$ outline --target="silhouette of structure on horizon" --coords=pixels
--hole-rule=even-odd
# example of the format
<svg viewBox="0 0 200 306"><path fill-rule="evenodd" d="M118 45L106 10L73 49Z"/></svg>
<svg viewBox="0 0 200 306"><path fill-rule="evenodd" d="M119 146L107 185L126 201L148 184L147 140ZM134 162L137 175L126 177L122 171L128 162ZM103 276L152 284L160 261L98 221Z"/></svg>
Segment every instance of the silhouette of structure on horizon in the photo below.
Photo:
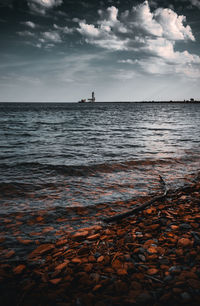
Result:
<svg viewBox="0 0 200 306"><path fill-rule="evenodd" d="M95 100L95 95L93 90L92 94L92 98L88 98L88 100L84 99L82 99L79 101L77 102L80 103L91 103L95 102L96 98Z"/></svg>

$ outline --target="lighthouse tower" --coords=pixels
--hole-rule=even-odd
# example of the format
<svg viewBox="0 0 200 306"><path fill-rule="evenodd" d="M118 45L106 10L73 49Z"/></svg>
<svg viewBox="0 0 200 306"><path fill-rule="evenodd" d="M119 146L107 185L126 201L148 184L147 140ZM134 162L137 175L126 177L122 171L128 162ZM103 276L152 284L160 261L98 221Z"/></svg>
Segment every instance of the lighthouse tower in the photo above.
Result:
<svg viewBox="0 0 200 306"><path fill-rule="evenodd" d="M93 91L92 93L92 98L90 98L89 97L88 102L95 102L95 95Z"/></svg>
<svg viewBox="0 0 200 306"><path fill-rule="evenodd" d="M90 102L95 102L95 96L93 91L92 93L92 101Z"/></svg>

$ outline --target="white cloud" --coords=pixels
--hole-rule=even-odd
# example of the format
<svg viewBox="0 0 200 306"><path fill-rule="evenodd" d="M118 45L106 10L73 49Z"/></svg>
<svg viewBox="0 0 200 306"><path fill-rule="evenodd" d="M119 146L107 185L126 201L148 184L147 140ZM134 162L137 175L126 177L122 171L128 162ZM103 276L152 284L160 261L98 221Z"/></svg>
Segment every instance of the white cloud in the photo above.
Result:
<svg viewBox="0 0 200 306"><path fill-rule="evenodd" d="M80 22L79 24L80 28L78 30L80 33L89 37L96 37L100 36L100 32L99 29L98 29L93 25L83 23L85 22Z"/></svg>
<svg viewBox="0 0 200 306"><path fill-rule="evenodd" d="M191 27L189 25L185 26L184 27L184 22L186 22L186 17L182 15L178 16L173 10L169 9L162 9L160 8L155 11L154 15L157 22L161 25L163 32L163 36L171 40L186 40L188 39L194 41L195 39L192 33Z"/></svg>
<svg viewBox="0 0 200 306"><path fill-rule="evenodd" d="M187 51L180 52L174 50L174 45L175 43L165 38L159 38L155 40L153 39L148 39L147 38L145 47L142 49L146 51L146 52L159 57L171 63L185 64L186 63L193 63L200 64L200 59L199 55L191 54Z"/></svg>
<svg viewBox="0 0 200 306"><path fill-rule="evenodd" d="M16 33L20 36L29 37L34 37L35 35L35 34L29 31L20 31L22 32L18 32Z"/></svg>
<svg viewBox="0 0 200 306"><path fill-rule="evenodd" d="M137 74L135 71L127 70L120 69L116 71L115 74L112 75L112 78L115 79L123 81L125 81L133 79Z"/></svg>
<svg viewBox="0 0 200 306"><path fill-rule="evenodd" d="M86 37L86 42L99 46L106 49L113 50L128 50L128 46L127 46L129 39L127 38L123 39L116 34L112 31L110 23L115 21L113 20L103 20L101 23L99 28L98 28L91 24L87 24L83 21L79 22L79 28L77 29L79 33ZM111 18L114 19L114 17L111 13ZM117 32L119 29L118 24L117 26Z"/></svg>
<svg viewBox="0 0 200 306"><path fill-rule="evenodd" d="M45 14L47 10L60 5L63 3L63 0L28 0L28 4L30 8L33 12L38 13L43 15Z"/></svg>
<svg viewBox="0 0 200 306"><path fill-rule="evenodd" d="M46 31L48 32L43 32L42 35L42 39L40 41L44 43L50 41L48 42L58 43L62 42L62 40L58 32L52 31Z"/></svg>
<svg viewBox="0 0 200 306"><path fill-rule="evenodd" d="M133 65L134 64L138 62L138 60L127 59L125 60L118 60L118 63L129 64Z"/></svg>
<svg viewBox="0 0 200 306"><path fill-rule="evenodd" d="M124 59L120 61L120 63L135 64L137 59L140 59L140 54L142 53L146 59L145 62L146 67L139 62L143 69L153 73L158 72L162 67L166 72L179 71L185 71L182 69L178 69L183 65L190 65L190 72L193 69L195 64L200 65L200 57L187 51L180 52L175 50L175 45L177 41L195 41L195 38L189 25L186 25L186 17L182 15L179 15L171 9L167 8L158 8L151 12L148 1L146 0L143 3L133 7L131 11L126 11L120 14L117 8L113 6L108 8L104 11L98 11L100 18L95 24L87 24L86 21L81 21L77 20L79 24L77 31L84 36L86 42L100 47L114 51L121 50L132 51L134 59ZM158 63L158 68L154 67L155 62ZM157 61L152 60L154 57Z"/></svg>
<svg viewBox="0 0 200 306"><path fill-rule="evenodd" d="M148 1L143 1L145 2L137 6L133 7L131 12L126 12L123 16L124 21L127 26L133 31L135 28L136 30L147 32L144 34L148 34L156 36L162 36L163 32L162 26L154 19L154 15L155 14L151 13Z"/></svg>
<svg viewBox="0 0 200 306"><path fill-rule="evenodd" d="M200 71L199 67L195 65L195 62L193 62L187 61L187 57L186 55L185 61L186 61L184 65L181 63L174 61L173 63L171 62L167 62L163 59L161 58L151 57L147 59L141 60L137 62L140 67L141 67L142 71L144 71L150 74L158 74L162 75L173 74L178 74L180 78L181 77L186 76L190 78L193 78L200 77Z"/></svg>
<svg viewBox="0 0 200 306"><path fill-rule="evenodd" d="M65 34L71 34L75 31L74 30L73 28L66 27L68 26L62 27L55 24L53 25L54 29L55 29Z"/></svg>
<svg viewBox="0 0 200 306"><path fill-rule="evenodd" d="M23 22L21 23L33 29L36 28L36 24L30 21L25 21L27 22Z"/></svg>
<svg viewBox="0 0 200 306"><path fill-rule="evenodd" d="M118 9L112 6L105 11L99 10L98 12L101 19L97 22L98 26L92 24L88 24L84 21L79 21L79 28L77 29L79 33L86 37L86 42L99 46L103 48L114 50L128 50L128 44L129 38L127 37L122 38L121 34L125 34L127 31L126 27L117 19Z"/></svg>
<svg viewBox="0 0 200 306"><path fill-rule="evenodd" d="M105 43L102 44L101 41L113 41L114 45L113 48L111 43L109 44L111 48L116 49L116 41L120 40L122 42L120 45L122 50L129 49L140 40L140 42L145 41L146 37L151 37L155 39L158 37L162 37L172 41L183 40L195 40L189 25L184 25L186 18L185 16L178 16L173 10L158 8L152 13L147 0L143 3L133 7L131 11L126 11L119 15L118 9L113 6L104 11L101 10L98 12L100 16L100 20L98 20L96 25L92 24L87 24L86 21L79 21L79 27L77 30L84 36L85 36L88 43L95 44L104 47Z"/></svg>
<svg viewBox="0 0 200 306"><path fill-rule="evenodd" d="M143 3L133 7L131 11L126 11L119 15L118 9L113 6L108 8L104 11L100 10L98 11L100 18L96 24L87 24L86 21L78 21L80 26L76 30L84 36L87 43L97 45L103 48L114 50L132 50L136 48L140 45L145 45L147 40L150 38L155 40L160 38L167 39L170 41L187 40L195 40L189 25L185 26L186 18L185 16L178 16L173 10L158 8L152 13L147 0Z"/></svg>

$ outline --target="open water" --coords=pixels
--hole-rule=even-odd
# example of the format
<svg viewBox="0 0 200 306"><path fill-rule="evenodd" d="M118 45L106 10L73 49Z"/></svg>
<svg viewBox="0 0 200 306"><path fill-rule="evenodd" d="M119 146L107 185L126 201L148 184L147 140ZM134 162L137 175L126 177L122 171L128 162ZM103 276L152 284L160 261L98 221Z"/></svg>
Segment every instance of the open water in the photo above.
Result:
<svg viewBox="0 0 200 306"><path fill-rule="evenodd" d="M106 206L116 212L124 210L122 202L157 193L162 192L159 176L163 178L168 188L177 188L192 181L200 168L200 103L96 103L92 104L64 103L0 103L0 216L6 225L2 230L3 234L7 236L15 217L22 213L23 217L20 224L23 237L27 237L33 229L33 225L28 218L48 212L49 216L41 226L54 225L56 218L71 216L68 221L76 221L76 226L80 226L81 216L75 214L80 207L85 224L88 216L97 213L101 217L101 207ZM34 224L34 231L38 230L38 224Z"/></svg>

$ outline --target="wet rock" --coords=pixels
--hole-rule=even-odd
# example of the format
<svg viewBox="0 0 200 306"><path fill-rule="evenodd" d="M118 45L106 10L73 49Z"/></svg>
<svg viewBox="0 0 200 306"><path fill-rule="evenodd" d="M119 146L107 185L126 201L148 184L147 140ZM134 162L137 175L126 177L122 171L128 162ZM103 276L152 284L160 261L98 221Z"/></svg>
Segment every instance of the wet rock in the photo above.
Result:
<svg viewBox="0 0 200 306"><path fill-rule="evenodd" d="M152 268L150 269L146 272L150 275L154 275L158 273L159 271L159 270L155 268Z"/></svg>
<svg viewBox="0 0 200 306"><path fill-rule="evenodd" d="M80 258L76 257L72 259L71 262L77 264L83 263L82 262L82 260Z"/></svg>
<svg viewBox="0 0 200 306"><path fill-rule="evenodd" d="M77 253L79 254L77 255L88 255L90 252L90 248L86 246L84 246L80 248Z"/></svg>
<svg viewBox="0 0 200 306"><path fill-rule="evenodd" d="M30 258L28 259L32 259L33 258L44 254L47 253L54 248L54 245L52 244L43 244L41 245L34 250L34 251L30 253L28 257Z"/></svg>
<svg viewBox="0 0 200 306"><path fill-rule="evenodd" d="M13 269L14 274L18 274L16 275L20 274L25 270L26 266L24 265L19 265Z"/></svg>
<svg viewBox="0 0 200 306"><path fill-rule="evenodd" d="M166 275L168 276L164 277L164 282L169 282L173 280L173 277L170 275Z"/></svg>
<svg viewBox="0 0 200 306"><path fill-rule="evenodd" d="M138 257L141 261L145 262L146 261L146 257L144 255L140 254L139 253Z"/></svg>
<svg viewBox="0 0 200 306"><path fill-rule="evenodd" d="M193 232L190 233L193 235L195 244L198 245L200 245L200 238L198 234L199 233Z"/></svg>
<svg viewBox="0 0 200 306"><path fill-rule="evenodd" d="M186 238L182 238L178 240L178 246L181 247L187 248L188 247L192 246L193 243L190 239Z"/></svg>
<svg viewBox="0 0 200 306"><path fill-rule="evenodd" d="M140 247L139 250L140 253L144 254L146 251L144 248Z"/></svg>
<svg viewBox="0 0 200 306"><path fill-rule="evenodd" d="M142 238L143 237L143 233L141 232L135 232L135 233L137 237L138 238Z"/></svg>
<svg viewBox="0 0 200 306"><path fill-rule="evenodd" d="M152 246L148 248L147 251L149 254L156 254L158 252L157 247L153 246Z"/></svg>
<svg viewBox="0 0 200 306"><path fill-rule="evenodd" d="M96 259L102 255L98 252L97 251L94 255L94 256Z"/></svg>
<svg viewBox="0 0 200 306"><path fill-rule="evenodd" d="M175 225L171 225L171 229L175 231L179 229L179 226Z"/></svg>
<svg viewBox="0 0 200 306"><path fill-rule="evenodd" d="M59 271L65 268L66 268L69 263L69 260L66 260L62 263L61 263L55 267L55 270L59 270Z"/></svg>
<svg viewBox="0 0 200 306"><path fill-rule="evenodd" d="M103 256L99 256L97 260L98 263L100 263L104 261L105 257L102 255Z"/></svg>
<svg viewBox="0 0 200 306"><path fill-rule="evenodd" d="M181 223L183 224L180 224L179 228L182 230L190 230L192 228L190 224L186 223Z"/></svg>
<svg viewBox="0 0 200 306"><path fill-rule="evenodd" d="M173 274L179 274L181 272L181 268L176 266L173 266L169 268L169 272Z"/></svg>
<svg viewBox="0 0 200 306"><path fill-rule="evenodd" d="M98 232L97 234L91 235L86 238L89 240L95 240L99 238L100 236L100 235Z"/></svg>
<svg viewBox="0 0 200 306"><path fill-rule="evenodd" d="M54 285L57 285L59 282L60 284L61 278L56 278L58 279L51 279L50 282L51 283Z"/></svg>
<svg viewBox="0 0 200 306"><path fill-rule="evenodd" d="M72 239L73 239L78 241L83 239L90 233L87 231L82 231L78 232L73 235L72 234Z"/></svg>
<svg viewBox="0 0 200 306"><path fill-rule="evenodd" d="M160 224L152 224L154 225L150 225L149 227L151 230L155 230L159 228L160 226Z"/></svg>
<svg viewBox="0 0 200 306"><path fill-rule="evenodd" d="M96 228L88 226L81 230L67 227L67 220L63 219L66 225L50 235L51 245L40 245L39 233L33 235L33 242L30 246L31 250L35 243L36 247L33 259L23 261L24 267L14 261L14 256L6 259L5 255L10 251L10 247L0 250L2 258L5 262L0 268L0 281L4 288L9 284L9 289L4 293L8 295L12 286L17 293L17 300L8 305L38 305L57 305L61 306L80 305L154 305L158 306L167 305L188 305L194 301L194 306L199 305L200 283L200 257L199 253L200 229L198 225L200 218L200 207L192 200L185 203L180 203L179 198L182 194L180 190L178 198L177 193L172 194L170 198L154 204L156 210L147 210L117 223L108 224ZM193 196L200 199L199 188ZM82 215L86 226L88 222L86 215ZM192 226L193 233L189 229L188 224ZM23 246L23 243L17 240L18 245ZM22 233L17 233L17 237L22 237ZM1 298L5 291L1 289ZM9 260L11 265L5 265ZM107 211L110 215L115 212ZM168 218L159 217L163 215ZM99 211L95 217L99 216ZM178 227L182 224L182 229Z"/></svg>

